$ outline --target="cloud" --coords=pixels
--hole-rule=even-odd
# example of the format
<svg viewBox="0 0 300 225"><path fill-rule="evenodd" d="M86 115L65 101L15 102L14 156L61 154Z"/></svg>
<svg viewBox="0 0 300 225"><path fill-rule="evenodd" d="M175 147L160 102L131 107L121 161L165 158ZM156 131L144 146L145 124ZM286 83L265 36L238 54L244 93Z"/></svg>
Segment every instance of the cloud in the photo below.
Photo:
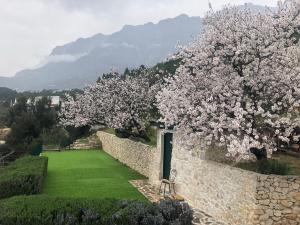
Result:
<svg viewBox="0 0 300 225"><path fill-rule="evenodd" d="M120 29L126 24L136 25L148 22L157 22L162 19L176 16L183 13L193 16L199 15L203 16L208 9L208 2L203 0L150 0L78 0L0 0L0 32L1 36L0 41L0 75L6 75L11 76L21 69L30 68L40 64L47 56L55 46L64 44L75 40L81 37L87 37L97 33L111 33ZM213 6L217 9L226 4L244 4L247 0L211 0ZM252 0L253 3L264 5L276 5L276 0Z"/></svg>
<svg viewBox="0 0 300 225"><path fill-rule="evenodd" d="M55 55L50 55L47 57L40 63L37 66L30 68L33 69L39 68L47 64L53 63L68 62L72 62L76 61L82 57L83 57L88 54L84 53L86 54L72 55L67 54Z"/></svg>

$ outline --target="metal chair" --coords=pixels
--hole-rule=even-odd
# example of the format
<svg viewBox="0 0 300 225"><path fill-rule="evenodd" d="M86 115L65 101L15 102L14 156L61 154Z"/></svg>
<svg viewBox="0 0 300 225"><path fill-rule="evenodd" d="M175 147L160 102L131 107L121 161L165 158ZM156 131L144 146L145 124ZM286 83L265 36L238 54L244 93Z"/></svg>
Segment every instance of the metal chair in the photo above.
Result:
<svg viewBox="0 0 300 225"><path fill-rule="evenodd" d="M162 196L166 197L165 193L166 189L166 186L168 186L170 196L171 194L172 196L172 188L173 190L174 195L176 195L175 186L175 180L177 175L177 171L174 169L173 168L170 172L170 178L168 179L162 179L161 182L159 192L160 195L162 192L162 187L164 184L164 188L163 191L164 195Z"/></svg>

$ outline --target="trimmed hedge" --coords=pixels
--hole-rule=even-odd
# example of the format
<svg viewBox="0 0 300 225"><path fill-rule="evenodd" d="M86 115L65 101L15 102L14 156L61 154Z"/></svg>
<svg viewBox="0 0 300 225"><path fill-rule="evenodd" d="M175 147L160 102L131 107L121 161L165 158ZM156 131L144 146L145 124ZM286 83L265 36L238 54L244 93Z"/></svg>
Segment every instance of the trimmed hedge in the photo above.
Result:
<svg viewBox="0 0 300 225"><path fill-rule="evenodd" d="M169 200L163 201L159 203L151 203L138 201L101 199L95 200L64 198L55 198L44 195L36 195L34 196L18 196L6 199L0 201L0 224L3 225L42 225L95 225L181 225L191 225L193 216L192 211L187 204L182 204L177 201Z"/></svg>
<svg viewBox="0 0 300 225"><path fill-rule="evenodd" d="M44 157L32 156L27 156L20 158L3 168L0 168L0 199L10 197L16 195L26 195L37 194L41 192L42 188L43 181L47 171L48 158Z"/></svg>

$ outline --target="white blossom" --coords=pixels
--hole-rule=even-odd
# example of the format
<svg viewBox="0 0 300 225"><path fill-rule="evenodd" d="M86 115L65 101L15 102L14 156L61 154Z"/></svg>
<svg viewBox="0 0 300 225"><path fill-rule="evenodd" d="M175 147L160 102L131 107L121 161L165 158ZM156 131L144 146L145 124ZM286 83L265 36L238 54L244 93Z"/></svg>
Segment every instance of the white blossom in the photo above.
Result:
<svg viewBox="0 0 300 225"><path fill-rule="evenodd" d="M206 18L204 30L200 37L190 45L181 49L179 56L182 60L182 65L178 68L174 77L168 79L168 83L157 95L157 105L162 116L162 121L168 126L174 125L176 130L186 137L184 141L192 146L219 142L224 143L230 155L239 158L248 154L251 147L266 148L269 153L276 150L278 139L288 142L295 128L300 125L299 116L300 94L300 76L299 72L300 50L299 42L300 32L300 3L295 0L289 0L284 2L276 12L269 10L261 13L235 7L227 7L217 12L210 12Z"/></svg>
<svg viewBox="0 0 300 225"><path fill-rule="evenodd" d="M110 78L102 79L97 83L86 88L85 89L83 95L78 95L75 99L67 95L67 100L62 108L60 118L61 123L66 126L74 126L78 127L87 125L100 124L104 124L112 128L119 129L128 129L134 128L138 131L144 130L150 119L151 112L155 98L155 94L149 84L146 74L142 73L134 76L124 76L117 73L113 72Z"/></svg>

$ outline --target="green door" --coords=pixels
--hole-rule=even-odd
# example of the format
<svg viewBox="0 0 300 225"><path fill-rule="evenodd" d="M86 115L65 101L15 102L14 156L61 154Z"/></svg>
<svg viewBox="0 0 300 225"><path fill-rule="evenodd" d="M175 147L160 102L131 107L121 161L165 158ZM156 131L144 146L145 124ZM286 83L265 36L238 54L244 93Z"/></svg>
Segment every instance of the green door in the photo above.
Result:
<svg viewBox="0 0 300 225"><path fill-rule="evenodd" d="M172 133L165 133L164 138L164 149L163 166L163 179L169 179L170 175L171 165L172 149L172 145L173 135Z"/></svg>

